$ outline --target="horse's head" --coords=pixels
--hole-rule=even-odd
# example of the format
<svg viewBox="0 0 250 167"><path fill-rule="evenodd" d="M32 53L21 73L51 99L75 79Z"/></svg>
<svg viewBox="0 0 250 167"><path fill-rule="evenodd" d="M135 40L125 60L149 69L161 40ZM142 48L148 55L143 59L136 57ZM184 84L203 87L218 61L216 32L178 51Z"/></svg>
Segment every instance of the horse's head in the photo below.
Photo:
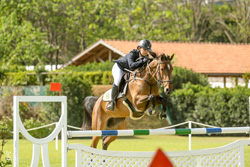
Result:
<svg viewBox="0 0 250 167"><path fill-rule="evenodd" d="M160 85L164 88L164 92L167 94L169 94L170 93L172 89L172 85L171 76L173 68L171 62L174 56L174 54L171 56L167 55L167 57L165 54L161 54L161 55L154 59L156 63L154 63L156 68L155 78Z"/></svg>

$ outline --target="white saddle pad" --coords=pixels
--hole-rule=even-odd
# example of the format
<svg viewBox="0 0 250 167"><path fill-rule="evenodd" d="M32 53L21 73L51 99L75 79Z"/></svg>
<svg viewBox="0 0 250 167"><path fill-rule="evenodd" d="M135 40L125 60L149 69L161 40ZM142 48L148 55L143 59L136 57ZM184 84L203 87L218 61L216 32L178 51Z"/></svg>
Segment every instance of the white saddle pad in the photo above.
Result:
<svg viewBox="0 0 250 167"><path fill-rule="evenodd" d="M106 91L103 96L103 101L111 101L111 89L107 91ZM117 99L122 97L122 93L119 93L118 97L117 98Z"/></svg>
<svg viewBox="0 0 250 167"><path fill-rule="evenodd" d="M111 89L107 91L106 91L103 96L103 101L111 101ZM117 100L119 98L122 98L122 94L125 94L126 96L127 85L127 83L124 88L123 93L119 93L118 97L117 96Z"/></svg>

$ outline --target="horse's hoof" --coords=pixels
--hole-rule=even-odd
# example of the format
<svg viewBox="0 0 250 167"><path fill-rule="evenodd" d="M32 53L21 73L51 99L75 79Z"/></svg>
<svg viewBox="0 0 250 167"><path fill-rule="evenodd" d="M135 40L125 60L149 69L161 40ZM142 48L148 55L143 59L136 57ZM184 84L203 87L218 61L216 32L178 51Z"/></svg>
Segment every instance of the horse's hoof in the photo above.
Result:
<svg viewBox="0 0 250 167"><path fill-rule="evenodd" d="M151 109L148 109L147 111L147 115L151 116L153 114Z"/></svg>
<svg viewBox="0 0 250 167"><path fill-rule="evenodd" d="M162 120L167 118L167 116L165 115L159 115L159 119Z"/></svg>
<svg viewBox="0 0 250 167"><path fill-rule="evenodd" d="M150 116L154 114L155 114L155 110L154 110L151 108L149 108L146 113L147 113L148 116Z"/></svg>

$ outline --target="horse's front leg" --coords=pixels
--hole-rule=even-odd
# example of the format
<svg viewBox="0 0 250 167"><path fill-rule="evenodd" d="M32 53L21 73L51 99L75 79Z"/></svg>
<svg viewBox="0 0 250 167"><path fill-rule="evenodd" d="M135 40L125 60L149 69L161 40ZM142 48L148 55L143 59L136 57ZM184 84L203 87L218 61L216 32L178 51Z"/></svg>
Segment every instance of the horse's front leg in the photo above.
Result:
<svg viewBox="0 0 250 167"><path fill-rule="evenodd" d="M157 97L152 94L151 94L148 99L150 102L151 100L151 105L149 109L147 110L147 114L150 115L156 114L155 113L155 109L157 98Z"/></svg>
<svg viewBox="0 0 250 167"><path fill-rule="evenodd" d="M136 97L134 98L133 99L133 103L136 108L142 111L144 111L148 101L149 95L138 95L133 97Z"/></svg>
<svg viewBox="0 0 250 167"><path fill-rule="evenodd" d="M160 105L162 104L163 106L164 104L162 101L162 97L158 95L157 96L151 95L150 94L149 99L151 102L152 102L150 107L147 111L148 116L149 115L152 115L156 113L156 108ZM164 113L164 111L163 113L161 109L160 113L161 113L160 115Z"/></svg>
<svg viewBox="0 0 250 167"><path fill-rule="evenodd" d="M159 114L159 119L162 119L160 120L165 119L167 118L166 110L167 106L167 99L161 96L159 96L158 99L161 105L162 105L162 109Z"/></svg>

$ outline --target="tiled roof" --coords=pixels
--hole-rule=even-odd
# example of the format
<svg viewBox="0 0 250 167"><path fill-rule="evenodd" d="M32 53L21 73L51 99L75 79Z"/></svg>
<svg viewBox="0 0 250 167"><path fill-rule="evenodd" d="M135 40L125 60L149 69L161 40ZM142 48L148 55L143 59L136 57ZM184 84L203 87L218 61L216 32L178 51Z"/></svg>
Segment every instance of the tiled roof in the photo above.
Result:
<svg viewBox="0 0 250 167"><path fill-rule="evenodd" d="M174 65L177 66L185 67L199 73L211 73L217 74L230 73L230 74L250 72L250 44L234 44L212 43L191 43L169 42L156 42L152 41L152 50L158 53L162 53L169 54L175 53ZM139 41L130 41L108 40L101 40L111 46L122 52L122 53L126 54L137 47Z"/></svg>

